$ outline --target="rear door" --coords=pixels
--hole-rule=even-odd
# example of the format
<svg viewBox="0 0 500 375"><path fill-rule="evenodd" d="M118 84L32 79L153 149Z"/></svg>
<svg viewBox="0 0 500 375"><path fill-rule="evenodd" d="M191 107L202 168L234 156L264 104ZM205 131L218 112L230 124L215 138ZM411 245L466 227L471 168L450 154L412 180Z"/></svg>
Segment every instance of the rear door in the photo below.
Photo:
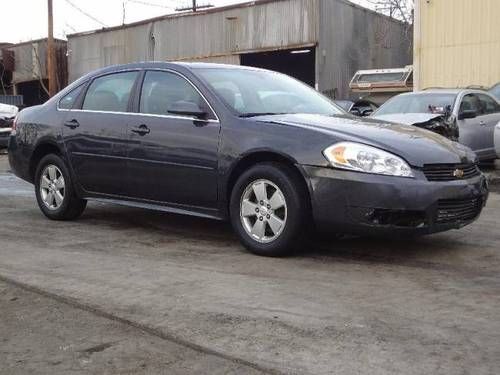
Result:
<svg viewBox="0 0 500 375"><path fill-rule="evenodd" d="M125 71L97 77L89 84L78 106L68 111L63 128L63 138L71 166L81 187L88 192L121 195L125 193L126 176L127 128L130 116L128 112L131 104L131 93L139 75L139 71Z"/></svg>
<svg viewBox="0 0 500 375"><path fill-rule="evenodd" d="M482 145L480 153L485 159L490 158L495 158L496 156L494 144L494 133L496 124L500 121L500 106L494 98L487 94L477 94L480 104L481 118L479 125L483 127L484 139L480 141Z"/></svg>
<svg viewBox="0 0 500 375"><path fill-rule="evenodd" d="M215 114L197 88L184 76L174 71L156 70L145 71L143 82L139 90L140 94L137 111L129 130L130 149L128 154L129 196L147 200L185 206L196 206L202 208L215 208L217 201L217 173L220 124ZM172 103L181 101L194 103L206 111L207 116L202 120L189 116L170 114L168 109Z"/></svg>

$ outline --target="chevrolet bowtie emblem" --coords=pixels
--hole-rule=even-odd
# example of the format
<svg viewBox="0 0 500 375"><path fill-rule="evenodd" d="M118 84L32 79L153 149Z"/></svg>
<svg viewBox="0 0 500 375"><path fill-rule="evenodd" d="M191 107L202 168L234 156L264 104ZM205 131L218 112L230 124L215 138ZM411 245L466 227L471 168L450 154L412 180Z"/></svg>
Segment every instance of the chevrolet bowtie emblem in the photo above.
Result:
<svg viewBox="0 0 500 375"><path fill-rule="evenodd" d="M459 178L463 178L464 176L464 171L460 169L456 169L455 171L454 169L453 175L454 177Z"/></svg>

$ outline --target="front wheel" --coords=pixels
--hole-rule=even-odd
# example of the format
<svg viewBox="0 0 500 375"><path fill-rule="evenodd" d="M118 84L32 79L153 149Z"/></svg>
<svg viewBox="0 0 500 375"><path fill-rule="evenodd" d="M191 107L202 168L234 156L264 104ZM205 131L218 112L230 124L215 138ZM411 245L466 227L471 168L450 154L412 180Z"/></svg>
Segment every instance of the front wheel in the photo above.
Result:
<svg viewBox="0 0 500 375"><path fill-rule="evenodd" d="M55 154L49 154L42 158L38 165L35 175L35 188L36 198L40 209L49 219L56 220L70 220L79 217L83 212L86 206L86 200L81 199L76 196L68 169L62 158Z"/></svg>
<svg viewBox="0 0 500 375"><path fill-rule="evenodd" d="M280 163L263 163L254 166L242 174L233 188L230 201L230 212L232 225L245 247L255 254L267 256L281 256L289 254L298 247L307 231L310 221L310 214L308 194L297 172L290 167Z"/></svg>

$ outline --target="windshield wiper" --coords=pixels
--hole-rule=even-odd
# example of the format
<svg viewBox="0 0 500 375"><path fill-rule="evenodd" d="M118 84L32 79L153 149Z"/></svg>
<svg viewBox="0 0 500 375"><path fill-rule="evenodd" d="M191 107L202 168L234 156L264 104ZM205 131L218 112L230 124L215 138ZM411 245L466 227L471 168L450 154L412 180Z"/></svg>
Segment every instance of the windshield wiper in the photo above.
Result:
<svg viewBox="0 0 500 375"><path fill-rule="evenodd" d="M250 112L248 113L244 113L238 116L242 118L261 116L270 115L279 115L288 114L284 112L279 113L277 112Z"/></svg>

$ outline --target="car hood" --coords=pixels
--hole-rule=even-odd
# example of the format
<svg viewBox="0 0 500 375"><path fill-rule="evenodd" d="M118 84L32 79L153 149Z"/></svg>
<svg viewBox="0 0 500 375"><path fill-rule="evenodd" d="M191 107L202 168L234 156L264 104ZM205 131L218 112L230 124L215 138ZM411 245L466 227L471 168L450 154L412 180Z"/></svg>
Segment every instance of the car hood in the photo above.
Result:
<svg viewBox="0 0 500 375"><path fill-rule="evenodd" d="M18 112L18 108L16 106L3 104L4 103L0 103L0 117L5 118L12 118L16 116Z"/></svg>
<svg viewBox="0 0 500 375"><path fill-rule="evenodd" d="M332 142L347 141L359 142L383 149L404 158L410 164L417 167L421 167L426 164L444 163L449 164L475 162L477 157L469 148L435 133L409 125L389 123L384 121L365 118L358 118L348 115L327 116L306 114L291 114L287 115L260 116L257 120L291 126L296 126L324 133L332 136Z"/></svg>
<svg viewBox="0 0 500 375"><path fill-rule="evenodd" d="M375 119L403 124L410 125L422 123L427 122L433 119L442 117L444 114L420 113L410 113L396 114L378 115L375 113L371 118Z"/></svg>

